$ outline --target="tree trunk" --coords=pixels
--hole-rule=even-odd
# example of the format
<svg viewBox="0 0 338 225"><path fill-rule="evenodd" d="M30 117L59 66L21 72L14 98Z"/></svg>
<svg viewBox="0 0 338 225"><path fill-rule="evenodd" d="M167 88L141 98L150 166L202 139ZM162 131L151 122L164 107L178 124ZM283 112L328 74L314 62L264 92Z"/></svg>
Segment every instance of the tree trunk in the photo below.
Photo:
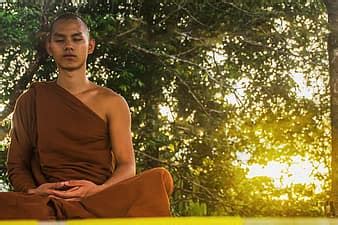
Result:
<svg viewBox="0 0 338 225"><path fill-rule="evenodd" d="M331 194L331 212L333 216L338 215L338 0L324 0L327 10L328 15L329 31L328 45L329 63L330 89L330 94L331 126L332 147L331 156L331 177L332 181Z"/></svg>

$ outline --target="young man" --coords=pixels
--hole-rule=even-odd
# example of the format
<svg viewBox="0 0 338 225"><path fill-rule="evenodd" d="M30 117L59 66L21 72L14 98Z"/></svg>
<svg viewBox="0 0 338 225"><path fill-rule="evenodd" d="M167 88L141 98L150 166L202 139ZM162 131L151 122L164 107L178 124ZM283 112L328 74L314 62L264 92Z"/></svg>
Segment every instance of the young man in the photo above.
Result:
<svg viewBox="0 0 338 225"><path fill-rule="evenodd" d="M88 55L94 51L95 41L90 38L88 27L82 19L74 14L67 13L57 17L51 25L49 39L47 45L47 51L55 60L58 70L58 77L56 81L35 83L18 99L13 117L13 126L11 132L11 142L7 162L9 178L16 192L10 192L0 193L0 219L73 219L78 218L144 216L170 216L168 197L171 193L173 188L172 179L169 173L163 168L156 168L135 176L135 162L131 136L130 113L126 101L119 95L109 89L98 86L87 79L86 74L86 63Z"/></svg>

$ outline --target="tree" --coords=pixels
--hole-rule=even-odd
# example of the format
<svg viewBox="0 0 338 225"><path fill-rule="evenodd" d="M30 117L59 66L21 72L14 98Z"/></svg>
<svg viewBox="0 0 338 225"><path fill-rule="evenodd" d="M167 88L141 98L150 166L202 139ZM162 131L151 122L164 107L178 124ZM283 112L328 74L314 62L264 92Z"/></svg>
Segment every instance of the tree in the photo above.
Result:
<svg viewBox="0 0 338 225"><path fill-rule="evenodd" d="M332 138L332 191L331 196L333 203L333 214L336 215L338 208L337 204L338 192L338 110L338 92L337 88L338 82L338 62L336 58L337 52L337 47L336 40L338 36L338 30L337 15L338 5L335 1L325 0L324 3L325 3L328 15L329 31L330 31L328 41L328 48L330 71L329 69L330 79L330 89L331 97L330 102L331 116Z"/></svg>
<svg viewBox="0 0 338 225"><path fill-rule="evenodd" d="M249 164L258 163L264 164L276 160L288 163L293 156L301 155L328 166L328 117L329 107L328 88L316 87L316 80L327 83L327 55L323 38L326 34L326 24L324 6L319 2L281 0L277 1L157 1L84 1L77 4L67 1L60 3L53 1L22 1L4 4L0 14L0 40L5 40L0 45L1 95L1 104L6 105L1 118L8 118L17 96L34 80L50 80L56 77L55 67L50 59L46 57L43 47L47 21L62 11L77 11L87 20L98 45L89 62L89 75L92 80L116 90L126 98L131 107L133 118L133 134L139 170L160 165L166 166L174 174L176 189L173 198L173 210L176 215L321 215L320 206L309 204L312 200L323 201L327 199L327 188L320 194L309 195L312 189L308 185L277 189L269 178L248 178L246 169L242 166L237 154L245 152L250 155ZM298 84L291 75L304 74L304 78L318 93L308 99L297 94ZM310 196L311 200L297 200L293 196ZM277 199L285 194L290 195L289 201ZM330 178L317 172L327 184ZM9 128L8 121L4 127L4 134ZM286 205L282 210L278 205L282 202Z"/></svg>

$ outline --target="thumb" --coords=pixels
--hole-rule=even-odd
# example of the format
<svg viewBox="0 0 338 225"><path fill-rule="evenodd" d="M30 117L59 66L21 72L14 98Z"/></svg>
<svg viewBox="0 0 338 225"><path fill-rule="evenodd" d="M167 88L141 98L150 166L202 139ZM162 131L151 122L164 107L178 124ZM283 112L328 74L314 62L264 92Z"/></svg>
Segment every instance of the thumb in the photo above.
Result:
<svg viewBox="0 0 338 225"><path fill-rule="evenodd" d="M36 193L36 189L28 189L27 193L30 194L35 194Z"/></svg>
<svg viewBox="0 0 338 225"><path fill-rule="evenodd" d="M86 184L88 183L84 180L71 180L66 182L65 182L67 186L73 187L76 186L81 186Z"/></svg>

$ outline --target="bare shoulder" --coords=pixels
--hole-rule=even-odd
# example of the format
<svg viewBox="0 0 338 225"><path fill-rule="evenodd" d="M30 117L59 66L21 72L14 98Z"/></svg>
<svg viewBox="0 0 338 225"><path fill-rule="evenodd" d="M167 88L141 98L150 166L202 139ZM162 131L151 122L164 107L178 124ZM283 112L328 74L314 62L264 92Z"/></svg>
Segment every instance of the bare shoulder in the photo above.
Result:
<svg viewBox="0 0 338 225"><path fill-rule="evenodd" d="M127 102L124 97L119 94L116 92L108 88L97 85L96 84L97 95L97 99L100 99L100 101L105 107L107 113L113 113L119 111L123 111L128 110L129 112L129 107Z"/></svg>

